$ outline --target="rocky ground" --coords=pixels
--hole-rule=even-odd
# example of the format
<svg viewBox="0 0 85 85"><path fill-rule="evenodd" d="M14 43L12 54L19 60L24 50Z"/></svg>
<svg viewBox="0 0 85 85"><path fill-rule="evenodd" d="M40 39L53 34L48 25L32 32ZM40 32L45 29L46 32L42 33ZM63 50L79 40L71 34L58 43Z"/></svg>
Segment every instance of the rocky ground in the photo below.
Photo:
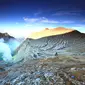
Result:
<svg viewBox="0 0 85 85"><path fill-rule="evenodd" d="M84 59L80 60L81 59L74 58L56 57L57 58L39 59L29 60L22 63L23 62L20 62L16 64L13 65L4 63L5 64L0 65L0 85L85 85L85 65L84 61L85 61ZM1 60L0 62L1 64Z"/></svg>

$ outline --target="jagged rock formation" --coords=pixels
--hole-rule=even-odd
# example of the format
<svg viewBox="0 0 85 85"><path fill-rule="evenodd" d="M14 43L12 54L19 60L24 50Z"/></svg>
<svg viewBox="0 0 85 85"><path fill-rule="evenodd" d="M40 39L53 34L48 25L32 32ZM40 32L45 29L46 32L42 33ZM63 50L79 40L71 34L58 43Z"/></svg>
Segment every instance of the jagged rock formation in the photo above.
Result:
<svg viewBox="0 0 85 85"><path fill-rule="evenodd" d="M65 34L50 36L37 39L33 39L27 38L19 47L15 52L16 59L15 60L15 61L19 61L23 59L25 60L29 59L42 58L54 57L59 55L72 56L81 56L79 55L84 56L85 54L85 49L84 51L85 47L85 34L83 34L75 30L73 31Z"/></svg>

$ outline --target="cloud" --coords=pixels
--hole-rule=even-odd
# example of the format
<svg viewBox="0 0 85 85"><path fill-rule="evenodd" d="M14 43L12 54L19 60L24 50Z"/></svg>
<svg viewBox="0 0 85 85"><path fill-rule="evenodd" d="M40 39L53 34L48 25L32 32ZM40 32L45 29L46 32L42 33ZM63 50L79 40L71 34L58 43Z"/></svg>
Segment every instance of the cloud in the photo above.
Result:
<svg viewBox="0 0 85 85"><path fill-rule="evenodd" d="M73 21L63 21L60 23L76 23Z"/></svg>
<svg viewBox="0 0 85 85"><path fill-rule="evenodd" d="M61 21L54 20L43 17L37 18L29 18L25 17L23 18L25 22L32 23L49 23L53 24L62 23L74 23L74 21L69 21L65 20ZM30 26L30 24L26 25L29 26Z"/></svg>
<svg viewBox="0 0 85 85"><path fill-rule="evenodd" d="M34 12L34 16L40 15L42 12L40 11L35 13Z"/></svg>
<svg viewBox="0 0 85 85"><path fill-rule="evenodd" d="M25 27L30 27L34 25L31 24L25 24Z"/></svg>
<svg viewBox="0 0 85 85"><path fill-rule="evenodd" d="M54 20L50 20L44 17L36 18L24 18L26 17L23 18L25 22L33 23L36 22L34 23L38 22L41 23L39 22L44 23L59 23L59 22Z"/></svg>
<svg viewBox="0 0 85 85"><path fill-rule="evenodd" d="M31 22L31 23L35 22L39 20L38 18L27 18L25 17L23 18L25 22Z"/></svg>
<svg viewBox="0 0 85 85"><path fill-rule="evenodd" d="M63 16L61 15L80 15L81 12L77 11L59 11L57 12L51 15Z"/></svg>
<svg viewBox="0 0 85 85"><path fill-rule="evenodd" d="M50 20L46 18L44 18L39 22L46 23L53 23L51 24L56 23L60 23L58 21L54 20Z"/></svg>
<svg viewBox="0 0 85 85"><path fill-rule="evenodd" d="M2 37L0 40L0 56L2 59L3 60L7 62L12 62L12 54L16 48L20 45L21 42L19 42L15 39L11 39L11 38L7 41L5 41Z"/></svg>
<svg viewBox="0 0 85 85"><path fill-rule="evenodd" d="M21 28L21 30L17 28L18 29L8 29L4 31L6 32L10 35L15 37L16 38L26 37L32 33L33 32L37 30L38 29L32 29L32 27L28 27L24 26L22 30Z"/></svg>
<svg viewBox="0 0 85 85"><path fill-rule="evenodd" d="M2 56L0 56L1 57L2 57L4 61L8 62L12 60L11 51L9 47L6 43L0 42L0 54L2 54Z"/></svg>
<svg viewBox="0 0 85 85"><path fill-rule="evenodd" d="M15 39L10 39L7 43L11 51L12 54L16 48L22 43L20 42L19 42Z"/></svg>
<svg viewBox="0 0 85 85"><path fill-rule="evenodd" d="M4 39L2 38L0 38L0 42L4 43Z"/></svg>
<svg viewBox="0 0 85 85"><path fill-rule="evenodd" d="M16 25L20 23L16 22Z"/></svg>

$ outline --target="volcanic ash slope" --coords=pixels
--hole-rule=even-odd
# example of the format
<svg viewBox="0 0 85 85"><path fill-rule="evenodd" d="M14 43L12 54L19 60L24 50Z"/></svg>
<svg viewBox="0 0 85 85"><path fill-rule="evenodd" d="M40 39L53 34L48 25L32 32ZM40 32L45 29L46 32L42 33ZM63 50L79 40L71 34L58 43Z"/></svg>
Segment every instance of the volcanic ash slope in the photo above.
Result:
<svg viewBox="0 0 85 85"><path fill-rule="evenodd" d="M15 60L16 62L22 60L22 59L26 61L26 60L30 59L43 58L53 57L61 55L66 56L85 56L85 34L83 34L75 30L74 31L67 33L59 35L57 35L49 36L37 39L32 39L28 38L19 46L15 52L15 58L16 56Z"/></svg>

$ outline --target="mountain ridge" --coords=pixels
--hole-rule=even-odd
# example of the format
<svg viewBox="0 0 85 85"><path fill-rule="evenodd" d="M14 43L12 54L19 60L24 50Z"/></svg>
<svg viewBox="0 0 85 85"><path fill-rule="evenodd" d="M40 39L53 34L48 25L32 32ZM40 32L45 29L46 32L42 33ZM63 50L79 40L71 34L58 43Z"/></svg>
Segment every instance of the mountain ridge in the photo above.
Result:
<svg viewBox="0 0 85 85"><path fill-rule="evenodd" d="M16 56L16 60L15 61L23 59L25 60L29 59L44 58L55 57L59 55L76 56L74 55L79 56L81 53L82 57L84 55L85 43L84 44L85 40L85 34L78 32L80 31L75 30L74 31L67 33L59 35L55 35L44 37L38 39L34 39L28 38L17 48L14 54ZM82 49L82 54L81 52Z"/></svg>
<svg viewBox="0 0 85 85"><path fill-rule="evenodd" d="M9 35L8 33L1 33L0 31L0 38L2 38L6 41L8 41L10 39L16 39L14 37Z"/></svg>

